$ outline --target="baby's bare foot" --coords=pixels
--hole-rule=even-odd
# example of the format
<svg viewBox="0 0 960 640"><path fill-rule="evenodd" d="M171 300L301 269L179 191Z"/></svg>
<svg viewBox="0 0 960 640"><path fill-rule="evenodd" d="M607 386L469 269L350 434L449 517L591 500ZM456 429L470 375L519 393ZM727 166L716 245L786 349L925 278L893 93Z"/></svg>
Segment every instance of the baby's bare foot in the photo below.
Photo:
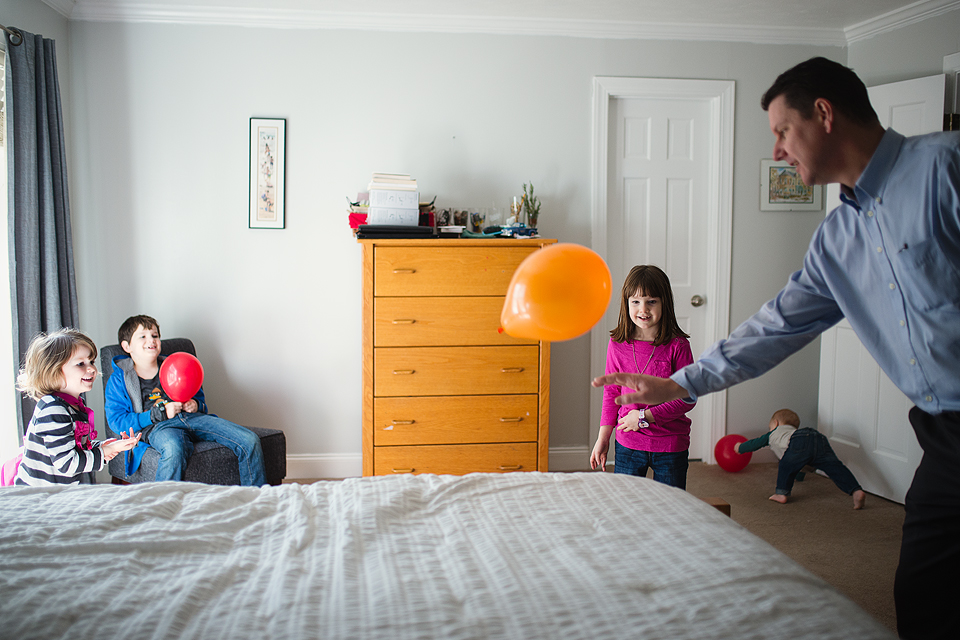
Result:
<svg viewBox="0 0 960 640"><path fill-rule="evenodd" d="M862 509L864 505L866 495L864 491L859 489L854 491L852 495L854 503L854 509L857 510Z"/></svg>
<svg viewBox="0 0 960 640"><path fill-rule="evenodd" d="M787 496L779 494L774 494L769 497L770 500L777 502L781 504L786 504L787 500Z"/></svg>

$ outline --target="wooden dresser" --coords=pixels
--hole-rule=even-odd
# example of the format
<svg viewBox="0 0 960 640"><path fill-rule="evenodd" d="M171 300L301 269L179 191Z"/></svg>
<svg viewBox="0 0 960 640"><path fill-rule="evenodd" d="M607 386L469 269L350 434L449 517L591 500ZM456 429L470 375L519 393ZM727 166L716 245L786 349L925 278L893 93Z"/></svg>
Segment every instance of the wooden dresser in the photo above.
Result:
<svg viewBox="0 0 960 640"><path fill-rule="evenodd" d="M363 428L363 475L406 473L463 474L473 472L548 471L549 343L513 338L499 331L501 309L513 272L527 255L556 240L553 239L362 239L363 289Z"/></svg>

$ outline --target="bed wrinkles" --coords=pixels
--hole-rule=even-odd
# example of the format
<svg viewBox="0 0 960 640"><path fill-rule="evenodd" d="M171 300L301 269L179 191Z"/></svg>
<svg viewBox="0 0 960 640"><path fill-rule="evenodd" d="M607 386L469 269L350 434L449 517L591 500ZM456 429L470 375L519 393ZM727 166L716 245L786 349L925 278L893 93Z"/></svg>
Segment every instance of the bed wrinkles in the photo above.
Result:
<svg viewBox="0 0 960 640"><path fill-rule="evenodd" d="M623 636L648 638L893 638L889 632L843 596L725 516L686 493L648 480L600 473L578 474L515 473L456 476L392 476L261 488L215 487L186 483L144 484L126 487L13 488L0 491L0 637L26 638L290 638L451 638L592 638Z"/></svg>

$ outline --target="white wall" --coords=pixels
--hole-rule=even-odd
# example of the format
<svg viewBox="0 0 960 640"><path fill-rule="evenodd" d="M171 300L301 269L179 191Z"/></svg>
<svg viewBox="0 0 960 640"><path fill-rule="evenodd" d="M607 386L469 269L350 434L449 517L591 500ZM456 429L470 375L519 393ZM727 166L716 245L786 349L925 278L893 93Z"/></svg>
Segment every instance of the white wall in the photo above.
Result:
<svg viewBox="0 0 960 640"><path fill-rule="evenodd" d="M589 244L590 82L594 75L734 79L737 83L731 327L746 318L781 287L800 260L821 213L760 213L758 205L758 161L771 155L772 138L758 98L780 71L815 54L847 62L847 51L840 48L513 36L434 35L71 22L68 28L43 3L0 0L0 15L12 24L56 38L69 132L71 191L82 326L101 346L115 342L115 329L127 315L143 312L158 316L165 336L186 335L196 340L207 372L206 389L215 411L236 421L285 429L294 474L329 476L360 472L360 343L359 250L346 225L345 198L363 189L372 171L409 171L440 207L482 206L493 200L505 202L531 180L543 198L542 232L562 240ZM869 84L939 71L942 56L959 48L957 12L851 45L848 60ZM808 423L816 423L819 347L816 342L767 375L729 390L728 430L750 436L761 433L772 410L789 405ZM280 231L247 229L247 123L250 116L287 117L287 229ZM588 451L589 341L583 338L553 345L551 449L566 452ZM24 3L34 10L19 20L7 18ZM99 388L92 396L99 415Z"/></svg>
<svg viewBox="0 0 960 640"><path fill-rule="evenodd" d="M929 20L904 27L888 33L852 43L849 48L848 63L869 86L943 73L943 57L960 51L960 10L955 10Z"/></svg>
<svg viewBox="0 0 960 640"><path fill-rule="evenodd" d="M590 244L589 194L591 78L600 75L734 79L737 83L732 325L738 324L776 292L799 263L819 214L758 212L758 161L771 155L772 137L758 98L780 71L815 54L844 60L839 48L651 41L612 41L550 37L412 34L74 22L72 28L73 119L80 124L71 140L71 179L81 319L99 345L116 342L115 329L128 314L147 313L159 318L164 335L193 337L206 370L205 389L215 411L238 422L284 429L295 474L331 476L345 469L360 470L360 340L359 249L346 224L345 197L364 189L372 171L408 172L418 178L422 192L443 207L483 206L493 200L504 202L532 180L543 200L542 233L566 241ZM250 116L287 118L286 230L247 229L247 124ZM732 432L758 433L774 410L785 405L816 418L818 350L816 344L761 379L731 390L728 407ZM589 341L587 337L552 346L551 449L588 452Z"/></svg>

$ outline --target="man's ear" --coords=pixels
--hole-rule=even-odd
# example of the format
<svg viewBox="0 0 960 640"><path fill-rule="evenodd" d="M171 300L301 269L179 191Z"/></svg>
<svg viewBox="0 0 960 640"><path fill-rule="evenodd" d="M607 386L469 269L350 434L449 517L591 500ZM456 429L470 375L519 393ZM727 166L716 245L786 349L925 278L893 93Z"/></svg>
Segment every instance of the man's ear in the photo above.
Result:
<svg viewBox="0 0 960 640"><path fill-rule="evenodd" d="M820 123L826 133L831 133L833 123L835 118L835 114L833 106L829 101L823 98L817 98L814 103L814 114Z"/></svg>
<svg viewBox="0 0 960 640"><path fill-rule="evenodd" d="M130 352L130 343L127 341L121 341L120 345L123 350L127 353L129 354Z"/></svg>

